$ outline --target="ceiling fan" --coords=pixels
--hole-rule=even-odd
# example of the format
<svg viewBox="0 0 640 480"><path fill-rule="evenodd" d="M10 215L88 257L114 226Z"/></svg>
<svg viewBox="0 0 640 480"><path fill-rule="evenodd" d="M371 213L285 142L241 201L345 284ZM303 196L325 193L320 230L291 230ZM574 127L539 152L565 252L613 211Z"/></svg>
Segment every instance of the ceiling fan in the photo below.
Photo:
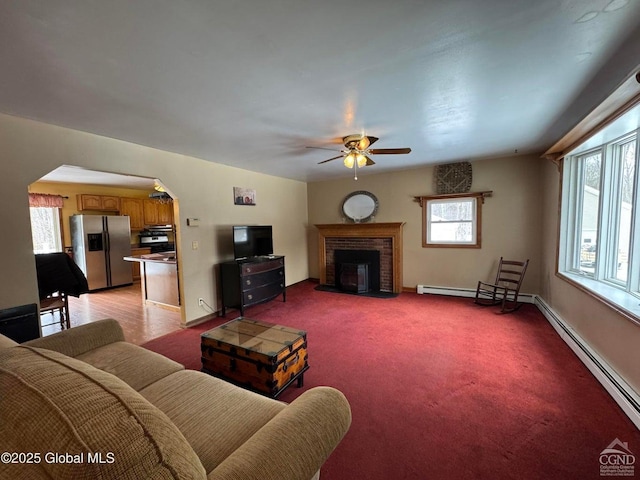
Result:
<svg viewBox="0 0 640 480"><path fill-rule="evenodd" d="M376 163L368 155L389 154L407 154L411 152L411 148L398 148L374 149L368 148L380 138L359 134L347 135L342 139L345 149L340 150L341 154L318 163L323 164L344 157L344 165L348 168L354 168L354 179L357 179L357 168L373 165ZM329 148L307 146L306 148L311 148L329 150L334 150Z"/></svg>

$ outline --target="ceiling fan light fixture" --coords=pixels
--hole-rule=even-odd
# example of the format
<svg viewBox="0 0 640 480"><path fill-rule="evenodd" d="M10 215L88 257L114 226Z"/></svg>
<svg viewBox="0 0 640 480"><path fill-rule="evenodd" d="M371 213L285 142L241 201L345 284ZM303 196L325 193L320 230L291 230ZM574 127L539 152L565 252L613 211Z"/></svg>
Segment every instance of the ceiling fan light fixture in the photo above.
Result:
<svg viewBox="0 0 640 480"><path fill-rule="evenodd" d="M363 151L367 149L370 145L370 141L368 137L367 136L363 136L358 143L358 150Z"/></svg>
<svg viewBox="0 0 640 480"><path fill-rule="evenodd" d="M345 167L349 168L353 168L356 157L353 153L350 153L345 157L344 162Z"/></svg>
<svg viewBox="0 0 640 480"><path fill-rule="evenodd" d="M339 158L343 158L343 163L345 167L354 170L354 179L357 179L357 169L366 166L374 165L375 163L368 155L389 154L407 154L411 152L411 148L394 148L372 149L368 148L380 138L361 134L354 134L343 137L342 139L345 149L339 150L341 154L317 163L322 164L335 160ZM308 146L305 148L313 148L326 149L322 147L314 147ZM326 150L335 150L330 148Z"/></svg>

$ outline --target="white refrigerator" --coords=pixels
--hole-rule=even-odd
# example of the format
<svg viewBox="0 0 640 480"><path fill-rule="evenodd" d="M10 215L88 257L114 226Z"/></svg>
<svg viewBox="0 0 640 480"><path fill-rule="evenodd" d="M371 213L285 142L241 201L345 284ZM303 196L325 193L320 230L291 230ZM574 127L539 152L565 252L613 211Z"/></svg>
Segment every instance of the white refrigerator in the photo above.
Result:
<svg viewBox="0 0 640 480"><path fill-rule="evenodd" d="M132 269L130 264L122 258L131 255L130 232L130 218L126 216L72 215L70 219L70 230L72 242L74 260L86 276L90 291L111 287L132 284Z"/></svg>

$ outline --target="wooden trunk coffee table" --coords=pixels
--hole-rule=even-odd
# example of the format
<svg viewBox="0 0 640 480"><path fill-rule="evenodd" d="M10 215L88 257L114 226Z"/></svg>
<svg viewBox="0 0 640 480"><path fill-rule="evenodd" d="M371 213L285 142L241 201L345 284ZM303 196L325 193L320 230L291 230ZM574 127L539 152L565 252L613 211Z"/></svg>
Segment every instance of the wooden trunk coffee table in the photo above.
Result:
<svg viewBox="0 0 640 480"><path fill-rule="evenodd" d="M298 388L303 386L304 372L309 368L306 335L305 331L251 319L241 317L201 334L201 349L202 371L256 392L275 398L287 387L297 380Z"/></svg>

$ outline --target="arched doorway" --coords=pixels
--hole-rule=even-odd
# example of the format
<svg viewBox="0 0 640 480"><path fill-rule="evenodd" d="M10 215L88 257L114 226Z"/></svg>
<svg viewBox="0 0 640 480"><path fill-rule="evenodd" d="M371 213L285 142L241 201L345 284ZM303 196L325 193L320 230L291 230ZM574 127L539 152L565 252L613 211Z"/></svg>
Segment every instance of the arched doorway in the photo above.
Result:
<svg viewBox="0 0 640 480"><path fill-rule="evenodd" d="M29 185L29 193L49 195L60 198L61 205L54 214L32 216L32 230L34 234L34 251L63 251L73 256L73 245L71 217L88 217L92 220L99 216L129 216L128 244L131 248L130 256L152 254L150 247L154 247L154 253L162 246L140 241L150 232L155 233L154 229L162 230L165 250L172 250L177 265L180 257L175 226L179 224L177 202L170 190L160 179L85 169L78 167L63 165ZM71 326L106 318L116 318L122 325L128 340L135 343L143 343L150 339L180 328L184 314L184 308L179 300L179 292L174 306L144 301L145 286L140 274L140 263L128 262L126 266L131 270L131 281L124 281L125 285L111 285L106 288L99 287L77 298L69 297ZM36 243L44 231L51 238L58 237L59 242ZM56 332L56 322L56 318L45 320L54 327L43 329L44 335ZM175 273L176 291L180 291L178 277ZM57 229L50 228L57 218Z"/></svg>

